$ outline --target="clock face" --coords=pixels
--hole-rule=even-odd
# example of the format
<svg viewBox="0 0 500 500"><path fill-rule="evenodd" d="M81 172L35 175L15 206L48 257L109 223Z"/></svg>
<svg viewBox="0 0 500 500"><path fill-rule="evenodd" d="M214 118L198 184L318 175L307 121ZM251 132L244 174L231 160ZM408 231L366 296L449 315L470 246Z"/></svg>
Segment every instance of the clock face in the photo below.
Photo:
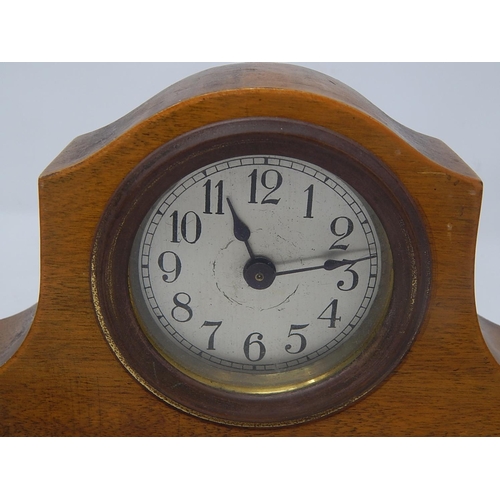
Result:
<svg viewBox="0 0 500 500"><path fill-rule="evenodd" d="M92 294L97 317L105 338L122 364L137 381L162 400L191 414L219 422L249 426L269 426L293 424L339 411L369 393L394 371L413 342L425 312L430 262L424 227L409 194L384 164L357 144L330 131L297 121L265 118L250 118L224 122L194 130L166 143L137 165L112 196L97 229L92 256Z"/></svg>
<svg viewBox="0 0 500 500"><path fill-rule="evenodd" d="M245 391L283 390L278 384L309 383L311 371L325 370L324 358L329 358L329 367L335 367L350 358L384 313L391 290L392 259L383 227L368 203L342 179L318 165L292 157L259 154L226 158L202 167L178 181L155 202L138 230L131 256L129 270L133 302L149 338L163 355L178 367L210 384L235 385ZM257 374L273 376L256 378Z"/></svg>

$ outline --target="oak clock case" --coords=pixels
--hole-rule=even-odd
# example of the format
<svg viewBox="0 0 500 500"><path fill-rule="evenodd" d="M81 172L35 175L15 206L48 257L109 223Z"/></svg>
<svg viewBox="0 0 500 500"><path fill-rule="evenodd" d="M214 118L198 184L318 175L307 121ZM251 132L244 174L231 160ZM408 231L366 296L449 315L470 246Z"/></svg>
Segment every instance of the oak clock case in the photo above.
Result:
<svg viewBox="0 0 500 500"><path fill-rule="evenodd" d="M282 426L315 419L343 409L376 388L397 366L413 342L424 317L430 285L430 253L425 230L416 205L389 168L359 144L321 127L290 119L250 118L219 122L187 133L161 146L132 170L112 197L97 229L92 258L92 285L94 305L104 336L122 364L143 386L170 405L205 419L240 426Z"/></svg>

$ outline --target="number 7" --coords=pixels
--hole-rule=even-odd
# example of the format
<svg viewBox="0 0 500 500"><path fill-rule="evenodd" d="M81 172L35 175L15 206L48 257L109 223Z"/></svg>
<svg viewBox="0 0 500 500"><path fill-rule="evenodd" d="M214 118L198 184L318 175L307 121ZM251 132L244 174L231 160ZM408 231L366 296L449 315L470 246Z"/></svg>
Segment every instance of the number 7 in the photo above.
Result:
<svg viewBox="0 0 500 500"><path fill-rule="evenodd" d="M211 327L215 327L209 338L207 350L215 350L214 343L215 339L215 335L218 329L221 325L222 321L215 322L211 321L205 321L202 327L208 326Z"/></svg>

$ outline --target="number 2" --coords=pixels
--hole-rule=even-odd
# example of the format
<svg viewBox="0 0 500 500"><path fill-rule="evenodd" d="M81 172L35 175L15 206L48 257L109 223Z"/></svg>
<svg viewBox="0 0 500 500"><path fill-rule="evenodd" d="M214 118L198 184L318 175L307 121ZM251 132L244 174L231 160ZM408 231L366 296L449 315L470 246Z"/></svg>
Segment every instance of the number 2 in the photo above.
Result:
<svg viewBox="0 0 500 500"><path fill-rule="evenodd" d="M344 216L342 216L334 219L331 224L330 227L332 234L340 237L330 246L330 250L338 249L345 250L347 249L349 245L339 244L337 243L349 236L353 232L354 226L352 220ZM345 226L344 228L341 226Z"/></svg>

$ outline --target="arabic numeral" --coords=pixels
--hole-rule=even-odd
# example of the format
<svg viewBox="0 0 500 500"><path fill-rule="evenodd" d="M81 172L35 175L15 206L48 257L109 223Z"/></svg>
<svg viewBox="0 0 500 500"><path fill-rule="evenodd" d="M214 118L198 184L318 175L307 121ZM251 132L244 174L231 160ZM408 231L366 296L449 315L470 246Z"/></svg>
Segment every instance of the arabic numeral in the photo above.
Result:
<svg viewBox="0 0 500 500"><path fill-rule="evenodd" d="M336 322L341 321L341 317L337 317L338 300L334 299L322 312L318 318L318 319L325 320L329 321L329 325L328 328L336 328Z"/></svg>
<svg viewBox="0 0 500 500"><path fill-rule="evenodd" d="M256 332L249 334L245 341L243 349L245 357L250 361L255 362L262 360L266 353L266 348L262 342L263 336L261 333Z"/></svg>
<svg viewBox="0 0 500 500"><path fill-rule="evenodd" d="M200 217L194 211L188 211L182 218L180 222L180 233L183 239L188 243L193 244L197 242L201 236L202 226ZM171 243L180 243L179 230L179 214L177 210L172 213L170 217L172 220L172 236Z"/></svg>
<svg viewBox="0 0 500 500"><path fill-rule="evenodd" d="M193 316L193 312L189 305L191 301L191 297L187 293L183 292L179 292L173 297L173 301L175 306L171 311L172 318L181 323L187 322L191 320Z"/></svg>
<svg viewBox="0 0 500 500"><path fill-rule="evenodd" d="M277 170L266 170L262 175L260 179L262 186L270 192L262 199L261 204L272 204L277 205L281 198L269 198L269 196L279 189L283 181L282 175ZM251 180L250 199L249 203L256 204L257 200L258 171L255 168L249 176Z"/></svg>
<svg viewBox="0 0 500 500"><path fill-rule="evenodd" d="M347 288L343 288L345 284L346 284L344 280L342 280L338 281L337 286L339 290L344 291L350 291L356 288L359 282L359 276L357 272L350 268L353 266L349 266L348 268L343 271L351 274L352 278L352 282L351 286Z"/></svg>
<svg viewBox="0 0 500 500"><path fill-rule="evenodd" d="M307 197L306 214L303 218L313 218L312 213L313 198L314 192L314 185L312 184L303 192L307 192Z"/></svg>
<svg viewBox="0 0 500 500"><path fill-rule="evenodd" d="M208 214L212 214L212 183L210 179L202 186L205 187L205 209L203 213ZM215 214L220 215L224 215L223 208L223 181L221 180L215 185L215 189L217 193L217 201L216 210Z"/></svg>
<svg viewBox="0 0 500 500"><path fill-rule="evenodd" d="M345 216L341 216L334 219L331 224L330 227L332 234L339 237L330 247L330 250L338 249L345 250L347 249L349 245L341 244L337 244L341 241L349 236L353 232L354 226L352 220Z"/></svg>
<svg viewBox="0 0 500 500"><path fill-rule="evenodd" d="M292 350L292 344L287 344L284 349L290 354L298 354L305 350L307 343L306 339L304 335L295 331L296 330L302 330L309 326L309 323L304 325L291 325L289 332L288 337L297 337L300 341L300 345L297 350Z"/></svg>
<svg viewBox="0 0 500 500"><path fill-rule="evenodd" d="M165 251L160 254L158 258L158 265L161 271L165 272L162 276L163 281L167 283L172 283L177 280L181 271L181 261L179 257L176 253L169 251ZM166 261L171 262L167 265Z"/></svg>
<svg viewBox="0 0 500 500"><path fill-rule="evenodd" d="M216 321L218 322L210 321L205 321L203 325L202 324L202 328L206 326L209 327L215 327L209 338L207 350L215 350L215 335L222 323L222 321Z"/></svg>

